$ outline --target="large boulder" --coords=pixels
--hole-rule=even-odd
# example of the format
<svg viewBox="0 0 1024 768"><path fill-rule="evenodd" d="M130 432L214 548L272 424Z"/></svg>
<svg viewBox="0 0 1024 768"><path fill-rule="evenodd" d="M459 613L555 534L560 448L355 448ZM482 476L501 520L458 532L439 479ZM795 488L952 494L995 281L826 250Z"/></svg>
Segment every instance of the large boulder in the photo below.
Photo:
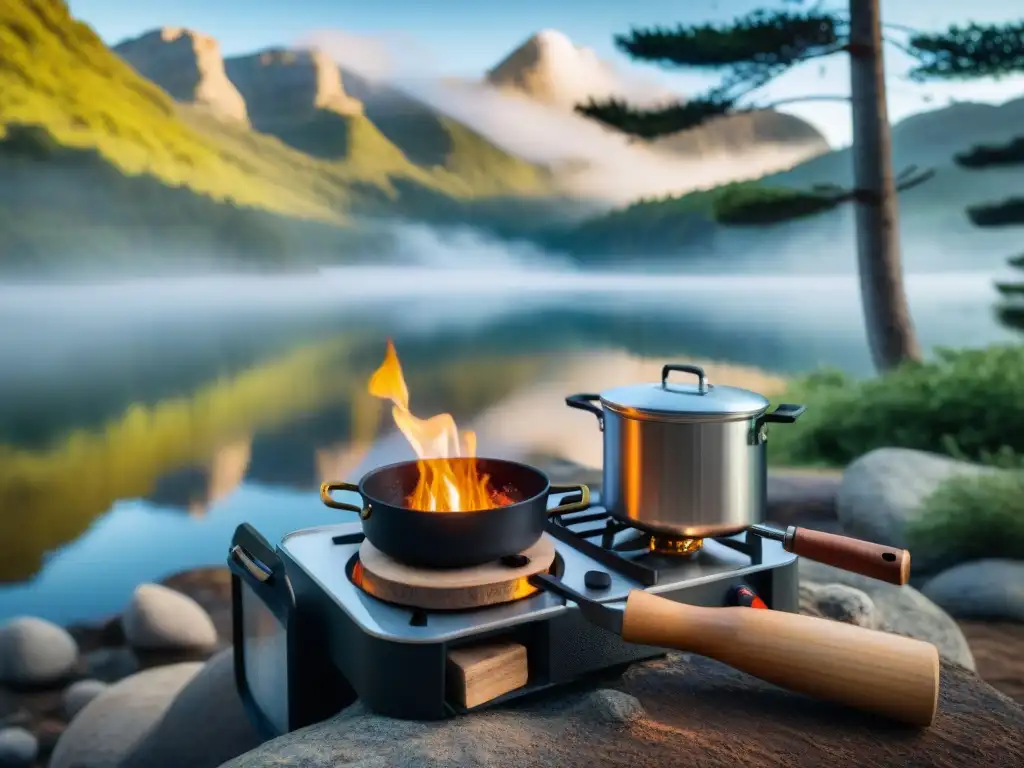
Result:
<svg viewBox="0 0 1024 768"><path fill-rule="evenodd" d="M75 718L58 740L51 759L50 768L120 768L124 760L146 736L169 708L174 698L201 669L202 665L196 661L146 670L125 679L109 688L90 702Z"/></svg>
<svg viewBox="0 0 1024 768"><path fill-rule="evenodd" d="M50 768L212 768L259 745L261 740L246 716L235 687L231 649L225 649L205 664L189 663L154 668L132 676L102 692L78 714L58 743Z"/></svg>
<svg viewBox="0 0 1024 768"><path fill-rule="evenodd" d="M837 515L843 529L849 535L890 546L909 548L908 525L922 513L922 504L942 483L954 477L983 475L1005 471L957 460L937 454L901 448L879 448L859 457L845 469L836 497ZM912 552L915 574L933 570L948 552L927 552L915 547Z"/></svg>
<svg viewBox="0 0 1024 768"><path fill-rule="evenodd" d="M156 584L142 584L137 587L122 618L126 639L133 649L147 651L189 651L200 652L213 650L217 643L217 631L208 613L193 599L172 589Z"/></svg>
<svg viewBox="0 0 1024 768"><path fill-rule="evenodd" d="M955 621L940 608L911 586L900 587L801 558L798 566L802 585L808 582L814 585L840 584L858 590L868 596L873 604L877 628L927 641L936 645L942 657L973 671L976 664L964 635Z"/></svg>
<svg viewBox="0 0 1024 768"><path fill-rule="evenodd" d="M1024 562L998 559L986 559L961 564L943 572L928 581L922 588L922 593L954 617L960 619L969 619L1024 622Z"/></svg>
<svg viewBox="0 0 1024 768"><path fill-rule="evenodd" d="M0 627L0 683L21 686L41 686L56 683L72 674L78 660L78 645L66 630L48 621L33 617L16 617Z"/></svg>
<svg viewBox="0 0 1024 768"><path fill-rule="evenodd" d="M72 720L85 706L102 693L109 687L107 683L93 679L84 679L71 684L63 693L62 702L64 714L68 721Z"/></svg>
<svg viewBox="0 0 1024 768"><path fill-rule="evenodd" d="M180 692L155 726L121 764L120 768L213 768L257 746L263 741L246 715L235 686L232 649L228 648L215 655Z"/></svg>
<svg viewBox="0 0 1024 768"><path fill-rule="evenodd" d="M962 667L943 664L938 717L929 729L920 730L898 727L861 713L790 693L704 658L670 654L666 659L633 666L612 690L551 694L542 698L438 722L401 721L374 715L358 702L333 718L273 740L227 763L223 768L258 768L282 764L298 768L384 768L388 766L427 766L507 768L593 768L692 764L708 768L815 766L917 766L1020 765L1024 759L1024 710Z"/></svg>

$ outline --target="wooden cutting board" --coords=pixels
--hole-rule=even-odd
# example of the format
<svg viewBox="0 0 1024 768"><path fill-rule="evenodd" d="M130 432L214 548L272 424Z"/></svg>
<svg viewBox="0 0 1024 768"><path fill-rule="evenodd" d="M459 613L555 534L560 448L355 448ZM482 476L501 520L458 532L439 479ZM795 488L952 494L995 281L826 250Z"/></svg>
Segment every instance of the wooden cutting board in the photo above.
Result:
<svg viewBox="0 0 1024 768"><path fill-rule="evenodd" d="M362 571L362 586L365 591L383 600L397 604L427 610L462 610L506 603L532 594L537 590L527 581L530 576L549 570L555 559L554 541L546 534L535 544L520 554L529 559L523 566L513 567L497 561L470 568L450 569L424 569L403 564L383 554L366 539L360 544L359 555Z"/></svg>

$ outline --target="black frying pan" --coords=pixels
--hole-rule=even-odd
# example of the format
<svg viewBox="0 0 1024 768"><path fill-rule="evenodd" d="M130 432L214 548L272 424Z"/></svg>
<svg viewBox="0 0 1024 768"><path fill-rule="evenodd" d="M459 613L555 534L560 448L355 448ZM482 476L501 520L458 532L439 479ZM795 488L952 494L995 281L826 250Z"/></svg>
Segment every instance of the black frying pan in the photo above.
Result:
<svg viewBox="0 0 1024 768"><path fill-rule="evenodd" d="M524 464L500 459L476 458L478 472L490 476L492 486L513 499L513 503L491 509L460 512L434 512L411 509L403 505L417 484L419 471L416 461L400 462L375 469L365 475L358 484L325 482L320 486L321 501L330 508L359 513L365 537L381 552L408 565L433 568L454 568L481 565L527 549L539 540L550 516L586 509L590 503L590 491L586 485L554 486L542 471ZM337 491L357 491L362 499L362 507L334 500L331 494ZM547 505L550 494L574 492L572 499L548 511ZM455 464L473 459L451 459Z"/></svg>

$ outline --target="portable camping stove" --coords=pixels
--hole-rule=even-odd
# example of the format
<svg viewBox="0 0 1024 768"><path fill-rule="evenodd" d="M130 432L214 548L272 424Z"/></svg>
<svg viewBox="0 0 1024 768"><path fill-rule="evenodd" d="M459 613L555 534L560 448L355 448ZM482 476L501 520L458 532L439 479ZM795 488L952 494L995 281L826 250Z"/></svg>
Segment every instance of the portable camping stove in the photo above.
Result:
<svg viewBox="0 0 1024 768"><path fill-rule="evenodd" d="M365 541L359 522L300 530L287 535L276 550L247 523L237 529L228 563L233 573L233 612L236 683L251 718L268 736L287 732L331 716L357 698L379 714L405 719L438 719L497 704L604 672L613 674L638 661L663 655L662 649L630 644L584 620L576 604L545 590L523 590L517 599L486 607L457 610L430 610L389 602L369 594L359 553ZM777 542L749 533L705 541L661 539L612 519L603 508L592 505L589 509L550 520L540 545L555 548L550 573L576 593L605 604L624 600L630 590L641 589L680 602L703 606L735 605L738 595L759 597L768 608L792 612L798 611L797 559ZM475 649L502 646L522 651L522 679L504 685L512 688L478 703L466 697L464 682L452 677L453 658L474 655ZM523 566L530 558L523 555L506 558L509 569Z"/></svg>

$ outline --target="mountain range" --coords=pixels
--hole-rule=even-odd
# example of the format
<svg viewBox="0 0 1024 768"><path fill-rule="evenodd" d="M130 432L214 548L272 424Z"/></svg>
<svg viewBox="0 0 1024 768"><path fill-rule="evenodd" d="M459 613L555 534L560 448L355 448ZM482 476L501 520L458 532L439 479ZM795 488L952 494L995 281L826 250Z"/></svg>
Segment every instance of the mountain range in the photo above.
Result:
<svg viewBox="0 0 1024 768"><path fill-rule="evenodd" d="M0 5L0 197L0 269L30 271L104 268L143 269L208 263L263 268L291 267L363 257L377 258L382 228L356 224L395 218L483 227L499 235L533 238L583 256L597 239L605 251L629 243L622 256L653 245L669 254L687 246L693 222L654 237L646 204L608 213L609 208L637 198L699 190L752 178L777 187L845 183L849 175L848 151L831 151L820 132L796 117L768 110L732 115L656 142L633 142L573 113L575 103L614 95L648 103L677 98L654 84L629 78L553 29L535 33L476 80L394 84L338 64L327 49L270 49L224 59L216 39L195 30L166 27L108 47L59 0L8 0ZM908 119L894 128L894 154L898 164L951 166L950 157L974 143L1006 140L1024 109L1013 106L959 105ZM909 193L908 201L942 194L959 201L978 183L943 171L935 181ZM684 198L685 215L658 213L687 221L705 213Z"/></svg>

